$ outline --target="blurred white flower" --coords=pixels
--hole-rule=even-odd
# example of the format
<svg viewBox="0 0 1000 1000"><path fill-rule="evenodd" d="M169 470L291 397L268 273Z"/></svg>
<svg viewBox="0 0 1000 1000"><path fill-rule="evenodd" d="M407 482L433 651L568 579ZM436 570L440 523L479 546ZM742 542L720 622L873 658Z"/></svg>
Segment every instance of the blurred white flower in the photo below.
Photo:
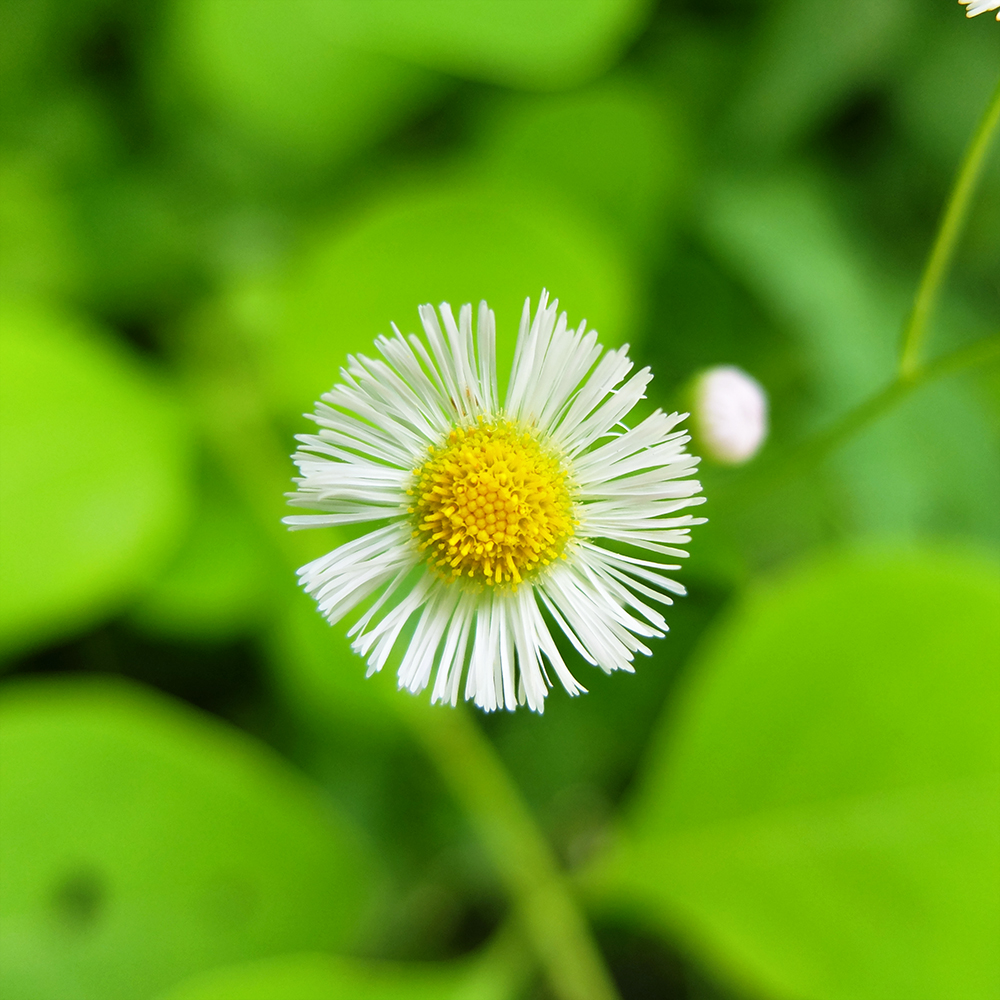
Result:
<svg viewBox="0 0 1000 1000"><path fill-rule="evenodd" d="M985 12L1000 9L1000 0L959 0L960 4L967 5L966 16L973 17ZM1000 11L998 11L997 20L1000 21Z"/></svg>
<svg viewBox="0 0 1000 1000"><path fill-rule="evenodd" d="M340 381L315 408L317 434L301 435L294 505L325 512L285 518L295 528L384 521L383 525L302 567L299 579L332 624L367 599L371 604L350 632L371 673L383 668L408 623L415 618L398 673L399 685L416 694L433 682L432 700L456 704L464 673L464 697L487 710L523 704L542 712L552 670L570 695L584 690L568 670L549 629L553 621L585 659L606 671L631 670L635 652L650 653L641 639L663 636L667 622L647 601L668 605L684 588L664 574L679 568L654 558L684 556L691 526L705 520L677 512L699 502L700 483L688 477L699 461L684 448L690 438L675 428L682 416L657 411L629 430L621 422L642 397L651 377L647 368L632 375L626 347L603 354L595 331L573 330L544 292L533 321L526 301L509 386L501 406L496 375L494 314L481 302L474 348L471 305L462 307L457 325L448 303L436 310L419 308L427 342L413 335L376 339L382 359L351 357ZM627 553L629 548L654 553L653 560Z"/></svg>
<svg viewBox="0 0 1000 1000"><path fill-rule="evenodd" d="M722 464L737 465L745 463L758 452L768 433L768 402L766 392L758 382L739 368L732 366L718 366L705 371L695 380L693 393L694 429L698 443L711 458Z"/></svg>

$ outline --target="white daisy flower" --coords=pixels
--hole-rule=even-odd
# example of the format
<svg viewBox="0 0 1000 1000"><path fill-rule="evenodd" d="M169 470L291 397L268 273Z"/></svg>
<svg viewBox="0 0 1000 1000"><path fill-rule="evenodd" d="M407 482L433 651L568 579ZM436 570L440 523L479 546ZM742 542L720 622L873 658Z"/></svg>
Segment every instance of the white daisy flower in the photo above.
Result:
<svg viewBox="0 0 1000 1000"><path fill-rule="evenodd" d="M456 705L464 675L464 697L487 711L524 704L541 713L553 673L572 696L585 690L570 672L551 634L550 621L562 630L583 658L606 671L631 670L635 652L651 653L644 641L668 630L663 616L647 602L669 605L685 589L665 574L680 567L631 554L637 548L659 557L685 557L690 527L705 520L678 512L700 502L700 484L689 477L699 461L684 450L689 436L676 428L685 415L657 411L631 429L620 423L642 397L651 377L648 367L632 375L626 347L603 354L595 331L573 330L544 292L533 320L526 300L506 399L500 403L496 370L494 313L480 303L474 347L471 304L461 308L458 324L446 302L438 315L429 304L418 309L428 343L413 335L376 339L381 359L351 356L338 382L311 414L319 433L299 436L297 489L289 503L325 512L285 518L294 529L383 521L373 530L300 568L300 582L332 624L366 601L371 603L351 630L354 650L367 659L369 675L382 669L412 620L398 672L399 686L417 694L433 682L431 700Z"/></svg>
<svg viewBox="0 0 1000 1000"><path fill-rule="evenodd" d="M966 14L967 17L973 17L985 12L1000 9L1000 0L959 0L960 4L967 5ZM996 20L1000 21L1000 11L998 11Z"/></svg>

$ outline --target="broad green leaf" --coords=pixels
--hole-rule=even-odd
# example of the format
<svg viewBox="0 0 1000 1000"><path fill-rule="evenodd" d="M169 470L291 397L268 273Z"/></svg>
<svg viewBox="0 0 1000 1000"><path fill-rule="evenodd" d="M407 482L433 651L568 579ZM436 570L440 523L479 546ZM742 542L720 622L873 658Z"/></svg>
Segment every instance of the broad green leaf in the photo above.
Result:
<svg viewBox="0 0 1000 1000"><path fill-rule="evenodd" d="M971 21L951 18L949 9L930 6L917 8L915 12L921 19L925 35L933 37L933 43L924 45L907 76L894 78L894 103L900 114L900 121L930 160L946 173L942 179L942 186L954 171L987 104L997 76L998 42L994 25L989 25L986 18ZM991 173L994 187L1000 179L994 157L994 169L983 176L985 182Z"/></svg>
<svg viewBox="0 0 1000 1000"><path fill-rule="evenodd" d="M171 74L164 85L176 87L176 77L187 81L197 101L211 110L222 123L234 126L277 160L308 165L341 160L376 141L436 97L442 86L438 76L387 56L345 45L345 32L333 4L309 0L274 3L265 0L178 0L173 13Z"/></svg>
<svg viewBox="0 0 1000 1000"><path fill-rule="evenodd" d="M815 564L757 588L706 642L690 668L688 687L663 722L662 736L641 776L620 850L610 869L611 892L660 925L681 933L736 978L780 999L865 1000L995 997L1000 989L1000 675L1000 567L967 555L915 551L901 555L844 556Z"/></svg>
<svg viewBox="0 0 1000 1000"><path fill-rule="evenodd" d="M103 0L5 0L3 7L3 31L0 35L0 92L5 105L15 104L42 81L48 83L63 70L70 52L76 53L76 48L106 10Z"/></svg>
<svg viewBox="0 0 1000 1000"><path fill-rule="evenodd" d="M39 307L8 303L0 307L0 512L0 651L5 653L72 633L109 613L149 579L176 543L188 506L187 436L180 408L165 387L105 333L75 318Z"/></svg>
<svg viewBox="0 0 1000 1000"><path fill-rule="evenodd" d="M484 959L450 963L376 963L329 956L304 954L287 956L246 965L215 970L193 979L169 991L157 1000L361 1000L504 1000L517 995L518 970L502 967L488 955Z"/></svg>
<svg viewBox="0 0 1000 1000"><path fill-rule="evenodd" d="M742 149L773 154L798 141L823 118L865 88L874 86L909 38L915 5L903 0L843 0L834 6L822 0L786 0L773 4L760 36L747 81L738 92L730 112L730 123Z"/></svg>
<svg viewBox="0 0 1000 1000"><path fill-rule="evenodd" d="M524 301L530 296L534 308L543 287L560 300L574 326L586 317L589 327L598 329L605 347L616 346L633 335L637 292L621 253L589 222L557 207L499 187L442 182L430 187L384 194L349 219L316 234L309 251L296 263L269 314L263 309L258 338L263 357L262 374L277 408L288 415L301 413L336 380L349 352L373 353L376 334L391 334L394 321L404 334L421 329L417 309L420 303L450 301L456 314L462 303L486 300L496 313L498 366L501 383L506 384Z"/></svg>
<svg viewBox="0 0 1000 1000"><path fill-rule="evenodd" d="M239 732L152 693L109 681L53 681L9 685L1 702L3 830L0 906L0 991L9 1000L145 1000L193 973L223 964L299 950L340 948L352 938L373 873L347 830L321 802L317 792L272 753Z"/></svg>
<svg viewBox="0 0 1000 1000"><path fill-rule="evenodd" d="M216 485L207 485L193 518L189 531L174 558L130 612L130 621L148 633L168 637L217 641L253 631L268 620L272 594L276 587L289 584L239 499Z"/></svg>
<svg viewBox="0 0 1000 1000"><path fill-rule="evenodd" d="M546 89L571 86L593 78L610 67L641 28L652 6L649 0L468 0L458 3L446 0L328 0L322 6L324 23L336 23L339 36L362 48L388 53L408 61L463 77L518 87Z"/></svg>
<svg viewBox="0 0 1000 1000"><path fill-rule="evenodd" d="M266 647L270 657L275 683L301 716L353 735L354 739L387 739L390 733L399 732L402 726L400 714L388 699L413 696L398 691L394 671L388 667L378 674L368 678L366 661L353 651L347 633L350 624L342 622L332 627L318 611L313 600L302 593L289 593L266 636Z"/></svg>
<svg viewBox="0 0 1000 1000"><path fill-rule="evenodd" d="M59 192L51 170L36 161L11 158L0 163L0 283L7 294L59 294L74 289L78 283L80 262L72 251L68 205Z"/></svg>
<svg viewBox="0 0 1000 1000"><path fill-rule="evenodd" d="M194 229L192 216L178 208L183 193L175 188L176 178L160 176L149 170L108 170L99 182L88 184L75 193L76 235L85 263L81 285L83 299L98 311L118 317L145 317L166 313L198 287L200 261L197 257L201 235Z"/></svg>
<svg viewBox="0 0 1000 1000"><path fill-rule="evenodd" d="M551 95L514 95L504 100L484 122L480 141L483 166L513 183L531 185L553 198L568 201L643 247L663 239L668 209L676 198L689 155L687 138L666 99L637 79L623 76L570 92ZM581 149L580 138L586 136L586 152Z"/></svg>

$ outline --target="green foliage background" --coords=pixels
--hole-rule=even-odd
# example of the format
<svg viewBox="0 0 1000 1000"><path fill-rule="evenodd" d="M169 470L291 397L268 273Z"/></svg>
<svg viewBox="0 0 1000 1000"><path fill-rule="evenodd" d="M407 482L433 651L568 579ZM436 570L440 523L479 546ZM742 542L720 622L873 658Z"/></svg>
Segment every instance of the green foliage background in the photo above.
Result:
<svg viewBox="0 0 1000 1000"><path fill-rule="evenodd" d="M413 330L418 303L488 300L497 312L500 370L509 364L522 301L547 286L569 312L655 370L648 406L683 407L688 381L708 364L740 364L769 390L773 432L757 467L703 470L709 523L696 531L669 634L629 677L576 669L590 693L575 701L554 690L545 712L478 719L572 880L625 1000L988 1000L1000 994L1000 379L996 362L924 386L821 463L768 479L795 447L893 379L902 322L958 161L1000 72L1000 25L945 0L155 0L5 0L0 8L0 656L0 830L0 992L11 1000L311 1000L315 998L502 1000L548 996L486 850L396 709L393 677L364 678L364 665L296 590L291 566L338 544L333 530L286 537L279 523L300 414L391 321ZM993 152L932 329L932 356L996 332L1000 321L1000 158Z"/></svg>

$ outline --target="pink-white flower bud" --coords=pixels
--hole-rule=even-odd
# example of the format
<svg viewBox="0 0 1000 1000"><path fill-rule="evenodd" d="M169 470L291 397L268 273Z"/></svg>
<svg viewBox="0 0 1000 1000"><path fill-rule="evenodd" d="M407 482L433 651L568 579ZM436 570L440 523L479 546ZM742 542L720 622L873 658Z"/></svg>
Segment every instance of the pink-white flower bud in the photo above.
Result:
<svg viewBox="0 0 1000 1000"><path fill-rule="evenodd" d="M735 366L716 366L705 371L695 380L693 392L693 411L695 435L705 454L720 464L739 465L748 461L758 452L768 434L768 402L766 392L760 384L745 372Z"/></svg>

